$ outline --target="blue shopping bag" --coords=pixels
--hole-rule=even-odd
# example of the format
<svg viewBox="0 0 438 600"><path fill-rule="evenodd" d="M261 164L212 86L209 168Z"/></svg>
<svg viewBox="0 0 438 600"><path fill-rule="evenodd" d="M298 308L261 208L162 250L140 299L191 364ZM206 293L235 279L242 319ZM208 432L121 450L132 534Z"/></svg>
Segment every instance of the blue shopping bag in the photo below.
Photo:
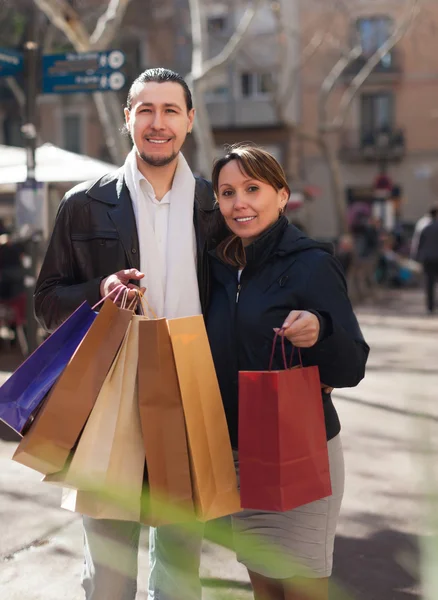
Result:
<svg viewBox="0 0 438 600"><path fill-rule="evenodd" d="M17 432L22 434L46 396L61 374L94 321L97 315L87 302L84 302L70 317L53 332L11 376L0 389L0 419Z"/></svg>

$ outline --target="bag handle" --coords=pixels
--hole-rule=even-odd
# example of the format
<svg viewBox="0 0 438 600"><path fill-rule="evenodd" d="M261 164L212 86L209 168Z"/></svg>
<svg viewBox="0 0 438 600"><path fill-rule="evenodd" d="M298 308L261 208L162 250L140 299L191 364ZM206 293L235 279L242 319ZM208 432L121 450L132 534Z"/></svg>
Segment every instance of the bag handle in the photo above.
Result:
<svg viewBox="0 0 438 600"><path fill-rule="evenodd" d="M284 364L284 369L287 370L292 368L294 354L295 350L295 346L292 346L292 350L289 367L287 363L285 344L285 336L281 334L281 339L282 353ZM272 371L272 368L275 351L276 344L278 337L281 333L285 331L285 329L281 327L275 334L272 349L269 366L269 371ZM302 356L300 348L297 348L301 368L303 368Z"/></svg>
<svg viewBox="0 0 438 600"><path fill-rule="evenodd" d="M122 295L121 305L121 309L134 310L134 309L138 301L138 296L139 294L136 290L135 296L127 307L128 294L130 290L124 285L120 284L110 292L91 308L94 310L117 291L117 293L113 300L115 304Z"/></svg>
<svg viewBox="0 0 438 600"><path fill-rule="evenodd" d="M104 297L92 307L92 310L94 310L99 306L107 299L116 291L118 290L118 292L114 300L115 303L123 292L123 289L126 287L122 284L121 284L115 288Z"/></svg>
<svg viewBox="0 0 438 600"><path fill-rule="evenodd" d="M139 305L141 312L142 315L145 316L149 319L149 316L148 311L150 311L154 319L158 319L158 317L146 298L145 294L139 291L138 293L139 299ZM144 309L146 306L146 315Z"/></svg>

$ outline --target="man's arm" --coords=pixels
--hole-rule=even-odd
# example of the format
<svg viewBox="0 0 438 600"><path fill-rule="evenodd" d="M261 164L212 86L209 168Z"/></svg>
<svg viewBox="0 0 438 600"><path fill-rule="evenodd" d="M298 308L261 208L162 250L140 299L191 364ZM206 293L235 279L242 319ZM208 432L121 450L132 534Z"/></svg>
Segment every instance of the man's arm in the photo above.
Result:
<svg viewBox="0 0 438 600"><path fill-rule="evenodd" d="M48 331L53 331L85 300L92 306L100 300L100 285L103 277L84 282L78 282L78 271L74 261L71 239L71 218L70 209L71 199L65 197L60 204L53 231L43 263L37 282L34 296L35 314L42 326Z"/></svg>

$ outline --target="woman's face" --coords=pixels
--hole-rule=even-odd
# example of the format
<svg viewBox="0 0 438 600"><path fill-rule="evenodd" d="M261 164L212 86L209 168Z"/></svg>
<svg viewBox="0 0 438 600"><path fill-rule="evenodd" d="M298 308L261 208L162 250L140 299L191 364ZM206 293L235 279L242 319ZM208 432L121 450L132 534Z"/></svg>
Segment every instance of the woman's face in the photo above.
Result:
<svg viewBox="0 0 438 600"><path fill-rule="evenodd" d="M286 189L276 190L271 185L249 177L242 170L240 164L237 160L231 160L220 170L218 185L218 199L220 210L228 226L233 233L241 238L244 246L251 244L257 237L277 221L281 210L285 207L288 200L288 193Z"/></svg>

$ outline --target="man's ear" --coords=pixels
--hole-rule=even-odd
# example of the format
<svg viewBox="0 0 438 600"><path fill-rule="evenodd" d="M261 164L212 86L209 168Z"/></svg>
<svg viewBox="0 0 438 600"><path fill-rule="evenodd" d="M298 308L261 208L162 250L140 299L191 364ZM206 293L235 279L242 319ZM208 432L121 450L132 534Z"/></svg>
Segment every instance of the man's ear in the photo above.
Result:
<svg viewBox="0 0 438 600"><path fill-rule="evenodd" d="M188 129L188 133L191 133L193 129L194 122L195 116L195 110L193 107L188 113L189 125Z"/></svg>
<svg viewBox="0 0 438 600"><path fill-rule="evenodd" d="M130 110L127 108L124 109L125 122L126 126L128 129L129 131L130 118L130 114L131 116Z"/></svg>

